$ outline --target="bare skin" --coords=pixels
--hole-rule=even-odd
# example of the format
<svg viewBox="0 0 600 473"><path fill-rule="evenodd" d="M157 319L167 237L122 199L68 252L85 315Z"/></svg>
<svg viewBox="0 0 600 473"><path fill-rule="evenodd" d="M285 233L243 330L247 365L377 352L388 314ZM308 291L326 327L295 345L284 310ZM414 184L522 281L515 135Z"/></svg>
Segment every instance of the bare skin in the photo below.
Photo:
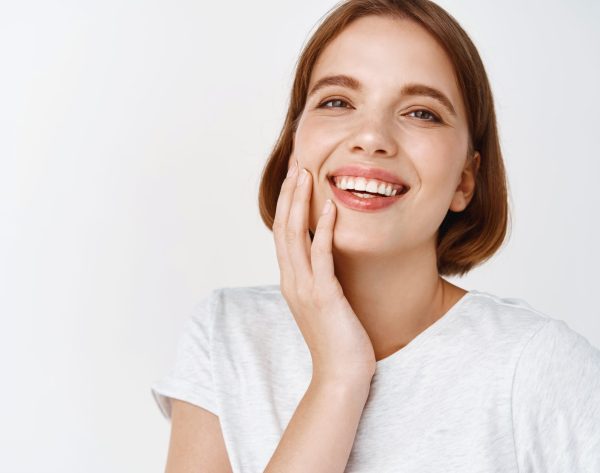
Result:
<svg viewBox="0 0 600 473"><path fill-rule="evenodd" d="M309 89L322 77L340 74L354 77L363 85L360 91L341 86L327 86L308 99L295 135L293 159L309 171L312 184L309 225L313 233L321 209L326 199L334 197L326 177L329 173L344 164L358 164L384 168L402 177L411 187L403 202L370 214L350 209L338 202L333 241L333 256L336 276L348 301L367 332L373 345L377 361L406 346L413 338L446 313L467 291L443 279L437 272L435 240L439 226L448 210L459 212L465 209L473 195L480 157L478 151L468 161L468 128L465 109L455 78L452 65L444 50L423 28L412 22L373 16L360 19L349 26L322 53L312 73ZM406 83L423 83L440 90L448 97L456 113L452 114L433 98L421 96L400 96L399 91ZM442 120L438 124L429 112Z"/></svg>
<svg viewBox="0 0 600 473"><path fill-rule="evenodd" d="M345 471L376 368L376 362L403 348L417 335L442 316L467 292L441 278L436 271L435 241L437 230L448 210L462 211L471 200L480 155L473 155L473 167L467 159L467 128L464 106L455 83L452 67L443 50L425 30L411 22L369 16L352 23L324 50L310 78L310 88L326 74L349 74L362 83L362 90L330 85L309 98L296 131L294 149L289 159L290 170L297 162L309 172L301 183L298 172L290 174L284 182L278 199L273 231L281 277L280 288L308 346L313 362L313 377L263 473L321 472L333 473ZM328 213L320 213L327 198L334 199L326 175L345 163L381 167L402 177L412 187L402 201L378 212L364 213L335 202ZM198 469L198 464L223 472L231 470L216 416L186 403L174 403L174 419L196 418L179 426L173 449L173 468L179 471ZM453 116L431 97L401 95L398 90L411 81L437 88L448 97L456 112ZM334 106L333 98L345 101L343 107ZM308 233L309 227L315 235L311 243ZM435 114L441 121L432 121L430 113ZM332 107L317 107L327 101Z"/></svg>
<svg viewBox="0 0 600 473"><path fill-rule="evenodd" d="M311 86L324 75L343 74L351 76L363 83L360 91L338 85L325 87L308 99L295 135L294 149L289 159L290 170L279 195L273 229L279 267L281 291L310 350L313 368L311 383L288 424L264 472L344 472L378 361L401 348L448 310L466 292L437 275L434 238L447 210L461 211L472 197L476 169L466 164L467 136L466 118L450 62L434 39L421 27L409 22L379 17L365 17L348 26L322 53L311 76ZM321 213L326 199L334 199L326 175L345 163L381 167L401 176L412 187L400 202L375 213L358 212L334 201L329 212ZM437 101L425 96L400 96L398 91L408 82L418 82L440 89L450 100L457 114L447 113ZM318 107L335 97L347 105L338 109ZM307 170L300 180L295 163ZM442 119L432 123L427 111ZM309 227L315 235L311 243L308 233Z"/></svg>

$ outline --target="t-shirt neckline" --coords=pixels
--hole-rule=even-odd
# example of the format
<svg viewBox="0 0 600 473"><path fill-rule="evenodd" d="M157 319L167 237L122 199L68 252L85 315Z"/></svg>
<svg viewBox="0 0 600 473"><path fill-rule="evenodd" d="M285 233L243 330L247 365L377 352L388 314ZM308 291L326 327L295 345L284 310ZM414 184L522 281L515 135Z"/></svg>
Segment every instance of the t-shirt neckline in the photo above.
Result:
<svg viewBox="0 0 600 473"><path fill-rule="evenodd" d="M449 323L458 314L465 303L480 291L475 290L469 290L456 302L442 316L411 340L408 344L384 358L376 362L377 370L385 369L399 359L407 356L411 352Z"/></svg>

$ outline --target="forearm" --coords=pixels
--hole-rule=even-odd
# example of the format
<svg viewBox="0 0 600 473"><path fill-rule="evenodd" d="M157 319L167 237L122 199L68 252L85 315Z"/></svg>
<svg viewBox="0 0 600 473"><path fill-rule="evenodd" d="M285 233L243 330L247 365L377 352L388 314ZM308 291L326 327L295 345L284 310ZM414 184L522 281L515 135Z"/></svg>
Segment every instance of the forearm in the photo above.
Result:
<svg viewBox="0 0 600 473"><path fill-rule="evenodd" d="M370 379L362 379L356 382L335 383L328 381L316 381L314 377L295 411L277 447L266 468L264 473L344 473L356 434L357 429L370 389Z"/></svg>

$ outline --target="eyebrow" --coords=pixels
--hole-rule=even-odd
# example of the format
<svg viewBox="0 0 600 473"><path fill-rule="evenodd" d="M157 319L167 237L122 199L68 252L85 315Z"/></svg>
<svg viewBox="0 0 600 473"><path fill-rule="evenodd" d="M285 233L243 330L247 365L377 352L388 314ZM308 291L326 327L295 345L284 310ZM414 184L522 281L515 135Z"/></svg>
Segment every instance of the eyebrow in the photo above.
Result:
<svg viewBox="0 0 600 473"><path fill-rule="evenodd" d="M457 115L456 111L451 102L446 95L439 90L433 87L418 83L408 83L403 86L400 92L401 95L422 96L433 98L442 104L453 116ZM319 90L329 86L339 86L358 91L362 90L362 84L356 79L350 76L344 75L333 75L324 77L318 80L314 85L310 91L307 98L309 98Z"/></svg>

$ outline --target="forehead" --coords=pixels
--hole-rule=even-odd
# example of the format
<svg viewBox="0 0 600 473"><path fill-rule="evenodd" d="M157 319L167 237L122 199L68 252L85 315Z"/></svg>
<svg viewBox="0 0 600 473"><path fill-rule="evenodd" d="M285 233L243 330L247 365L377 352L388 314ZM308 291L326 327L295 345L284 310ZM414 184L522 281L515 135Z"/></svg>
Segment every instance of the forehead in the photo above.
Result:
<svg viewBox="0 0 600 473"><path fill-rule="evenodd" d="M379 16L367 16L354 21L326 46L320 55L312 71L309 89L320 78L328 75L345 74L355 77L369 90L397 92L405 83L413 82L422 83L439 89L447 95L458 108L462 110L461 97L452 63L444 49L426 29L413 21Z"/></svg>

